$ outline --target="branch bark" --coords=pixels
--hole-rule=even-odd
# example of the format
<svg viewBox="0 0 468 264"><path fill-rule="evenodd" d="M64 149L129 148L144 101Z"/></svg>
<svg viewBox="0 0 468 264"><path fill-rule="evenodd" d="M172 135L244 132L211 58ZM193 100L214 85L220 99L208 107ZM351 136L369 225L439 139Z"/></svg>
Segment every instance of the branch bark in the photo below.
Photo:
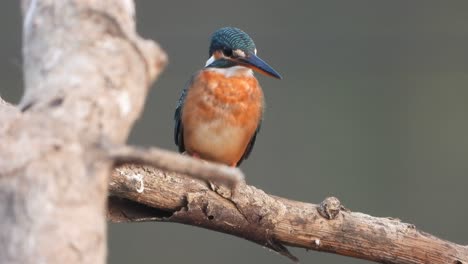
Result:
<svg viewBox="0 0 468 264"><path fill-rule="evenodd" d="M241 237L271 249L294 260L298 260L288 252L285 246L291 246L334 253L384 263L414 264L419 263L451 263L455 264L468 263L468 247L446 241L416 229L414 225L404 223L397 219L374 217L345 209L335 197L328 198L318 205L289 200L267 194L261 190L241 182L231 189L220 186L214 189L206 182L177 174L139 165L124 165L116 168L111 177L108 219L113 222L146 221L164 221L181 223L205 228Z"/></svg>

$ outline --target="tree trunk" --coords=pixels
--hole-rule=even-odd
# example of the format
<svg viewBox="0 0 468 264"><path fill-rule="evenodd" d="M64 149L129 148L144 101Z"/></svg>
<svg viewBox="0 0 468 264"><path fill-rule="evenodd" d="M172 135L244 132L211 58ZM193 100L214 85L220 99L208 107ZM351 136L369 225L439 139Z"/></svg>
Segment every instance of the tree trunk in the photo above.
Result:
<svg viewBox="0 0 468 264"><path fill-rule="evenodd" d="M124 143L134 122L140 115L149 86L165 64L166 56L153 42L142 40L135 34L134 10L133 1L89 0L85 1L59 0L23 0L22 4L23 22L23 49L25 92L18 109L1 102L0 107L0 221L0 263L104 263L106 258L106 207L108 179L113 162L101 156L100 145Z"/></svg>

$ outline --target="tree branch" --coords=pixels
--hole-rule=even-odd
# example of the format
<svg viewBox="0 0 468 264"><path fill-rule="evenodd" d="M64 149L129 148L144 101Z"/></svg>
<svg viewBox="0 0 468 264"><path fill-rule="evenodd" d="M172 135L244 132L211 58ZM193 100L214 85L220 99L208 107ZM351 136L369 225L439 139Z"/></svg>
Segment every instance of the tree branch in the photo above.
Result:
<svg viewBox="0 0 468 264"><path fill-rule="evenodd" d="M413 225L389 218L378 218L344 209L336 198L327 198L319 205L299 202L269 195L258 189L241 182L232 190L220 186L214 190L206 182L149 167L134 165L124 165L116 168L111 177L108 219L113 222L146 221L162 221L182 223L201 227L241 237L274 250L294 260L298 260L288 252L285 246L291 246L334 253L378 262L411 264L420 263L468 263L468 248L438 238L418 230Z"/></svg>
<svg viewBox="0 0 468 264"><path fill-rule="evenodd" d="M167 171L171 171L177 173L185 174L192 177L204 180L223 183L231 186L244 179L243 173L237 168L230 167L220 164L216 164L199 160L186 156L182 156L176 153L158 148L153 147L148 149L126 146L121 146L108 148L106 152L109 158L114 161L117 165L126 163L141 164L147 164Z"/></svg>

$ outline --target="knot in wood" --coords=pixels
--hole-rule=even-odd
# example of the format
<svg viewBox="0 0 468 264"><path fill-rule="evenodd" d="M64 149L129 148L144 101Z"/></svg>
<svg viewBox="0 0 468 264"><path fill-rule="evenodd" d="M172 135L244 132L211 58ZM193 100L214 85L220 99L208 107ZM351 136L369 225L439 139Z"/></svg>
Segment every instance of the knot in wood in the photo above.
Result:
<svg viewBox="0 0 468 264"><path fill-rule="evenodd" d="M328 197L323 201L321 202L317 210L321 216L329 220L334 219L337 217L342 207L340 201L335 197Z"/></svg>

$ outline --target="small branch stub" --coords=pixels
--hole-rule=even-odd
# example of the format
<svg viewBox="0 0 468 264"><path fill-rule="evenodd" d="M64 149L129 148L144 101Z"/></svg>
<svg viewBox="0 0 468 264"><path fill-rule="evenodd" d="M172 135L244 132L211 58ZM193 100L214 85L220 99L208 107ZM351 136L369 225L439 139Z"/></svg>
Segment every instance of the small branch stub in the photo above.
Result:
<svg viewBox="0 0 468 264"><path fill-rule="evenodd" d="M338 215L340 211L343 207L340 202L338 198L334 197L328 197L323 201L321 202L319 207L317 209L320 215L329 220L335 219Z"/></svg>

